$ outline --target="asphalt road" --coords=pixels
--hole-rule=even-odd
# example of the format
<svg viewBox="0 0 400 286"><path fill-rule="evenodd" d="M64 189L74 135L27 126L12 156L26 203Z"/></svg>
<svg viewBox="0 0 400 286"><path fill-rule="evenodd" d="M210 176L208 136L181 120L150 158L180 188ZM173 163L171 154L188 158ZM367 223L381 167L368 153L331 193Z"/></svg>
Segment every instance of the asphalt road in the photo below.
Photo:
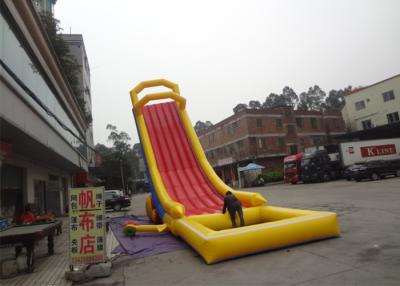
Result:
<svg viewBox="0 0 400 286"><path fill-rule="evenodd" d="M114 264L113 274L110 278L97 280L87 284L96 285L262 285L400 285L400 178L389 178L384 180L360 182L337 181L325 183L288 185L273 185L245 190L261 192L268 200L268 204L295 208L332 211L337 213L341 231L341 237L248 256L211 265L207 265L198 254L189 248L182 250L134 260L127 257L117 259ZM135 214L145 214L144 207L145 195L134 196L131 211Z"/></svg>

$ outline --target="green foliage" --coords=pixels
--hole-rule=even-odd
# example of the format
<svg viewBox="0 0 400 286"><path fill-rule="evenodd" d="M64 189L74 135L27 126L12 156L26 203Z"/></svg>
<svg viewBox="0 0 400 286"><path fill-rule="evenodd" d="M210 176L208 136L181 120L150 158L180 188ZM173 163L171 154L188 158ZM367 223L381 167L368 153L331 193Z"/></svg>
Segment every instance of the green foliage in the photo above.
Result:
<svg viewBox="0 0 400 286"><path fill-rule="evenodd" d="M208 129L210 127L214 125L209 121L203 122L199 120L200 121L197 121L194 127L194 128L196 132L197 133L201 133Z"/></svg>
<svg viewBox="0 0 400 286"><path fill-rule="evenodd" d="M107 189L123 189L122 182L122 175L124 178L124 184L129 186L130 190L134 190L134 183L136 178L139 173L139 162L136 150L141 147L137 143L132 149L129 143L131 139L127 133L123 131L119 132L116 126L108 124L106 128L110 133L107 139L112 143L112 147L108 147L102 144L97 144L95 147L96 151L102 156L102 164L96 171L96 176L102 179L103 183Z"/></svg>
<svg viewBox="0 0 400 286"><path fill-rule="evenodd" d="M307 92L303 92L298 95L296 93L291 87L285 86L280 94L270 93L262 104L257 100L250 100L248 105L243 103L237 104L233 109L234 115L245 109L265 109L283 106L290 106L294 109L306 111L319 111L340 112L345 103L344 96L353 91L351 85L343 89L335 90L331 90L327 97L325 92L317 85L314 86L310 87ZM209 127L204 122L198 121L194 127L197 133L204 131Z"/></svg>
<svg viewBox="0 0 400 286"><path fill-rule="evenodd" d="M326 94L318 85L314 85L314 86L309 88L307 92L302 92L300 95L300 101L298 105L298 109L300 110L309 111L322 111L324 107L324 101Z"/></svg>
<svg viewBox="0 0 400 286"><path fill-rule="evenodd" d="M266 183L271 182L282 181L283 179L283 172L274 170L267 173L260 174L259 177L263 178L264 182Z"/></svg>
<svg viewBox="0 0 400 286"><path fill-rule="evenodd" d="M249 105L248 105L250 109L261 109L262 107L261 103L259 101L255 100L251 100L250 102L249 100Z"/></svg>
<svg viewBox="0 0 400 286"><path fill-rule="evenodd" d="M285 86L283 89L281 94L270 93L270 94L266 99L262 106L264 108L270 108L282 106L292 106L294 107L298 101L298 97L297 95L291 87Z"/></svg>
<svg viewBox="0 0 400 286"><path fill-rule="evenodd" d="M110 133L108 137L108 141L111 141L113 145L114 153L116 154L119 159L122 159L130 150L131 152L131 147L129 143L128 143L131 139L127 133L123 131L119 132L116 126L109 124L105 128L110 131Z"/></svg>
<svg viewBox="0 0 400 286"><path fill-rule="evenodd" d="M247 104L239 103L241 104L239 104L233 108L233 110L234 114L238 114L237 113L248 108Z"/></svg>
<svg viewBox="0 0 400 286"><path fill-rule="evenodd" d="M343 107L345 103L344 97L352 91L352 88L353 87L349 86L345 88L338 90L331 90L325 100L324 110L334 112L340 112Z"/></svg>
<svg viewBox="0 0 400 286"><path fill-rule="evenodd" d="M60 64L69 83L81 109L85 114L87 122L91 124L91 116L87 115L85 104L82 91L79 87L79 77L78 77L81 72L81 65L77 61L75 57L71 54L68 45L61 35L62 28L60 26L60 21L54 18L52 14L48 12L41 12L40 14L41 20L49 38L55 52L58 58Z"/></svg>

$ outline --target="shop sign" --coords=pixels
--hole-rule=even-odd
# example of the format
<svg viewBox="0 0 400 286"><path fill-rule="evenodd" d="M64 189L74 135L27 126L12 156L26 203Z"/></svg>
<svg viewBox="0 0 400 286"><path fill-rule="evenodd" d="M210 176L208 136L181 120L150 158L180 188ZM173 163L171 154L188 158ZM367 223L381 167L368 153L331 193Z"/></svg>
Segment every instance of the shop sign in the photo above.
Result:
<svg viewBox="0 0 400 286"><path fill-rule="evenodd" d="M106 261L105 220L105 212L104 187L88 187L86 188L75 188L69 189L69 247L70 266L77 265L98 263Z"/></svg>

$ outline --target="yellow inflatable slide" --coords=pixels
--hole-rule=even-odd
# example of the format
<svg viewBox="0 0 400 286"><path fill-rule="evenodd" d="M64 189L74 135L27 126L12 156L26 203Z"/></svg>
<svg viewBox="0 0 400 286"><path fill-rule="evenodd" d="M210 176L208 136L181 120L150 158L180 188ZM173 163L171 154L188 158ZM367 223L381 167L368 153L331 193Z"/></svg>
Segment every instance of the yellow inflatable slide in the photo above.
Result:
<svg viewBox="0 0 400 286"><path fill-rule="evenodd" d="M154 223L158 223L162 221L173 234L182 238L198 252L208 264L235 257L306 242L340 236L335 213L283 208L266 205L267 201L261 194L233 190L217 176L206 157L186 112L186 99L180 95L179 86L165 79L141 82L130 93L133 106L133 111L144 154L146 168L150 181L151 195L146 204L147 213ZM227 191L231 191L242 203L245 222L244 227L232 228L229 214L222 214L223 197ZM144 88L162 86L171 91L148 94L139 99L138 95ZM149 102L164 99L162 103L149 104Z"/></svg>

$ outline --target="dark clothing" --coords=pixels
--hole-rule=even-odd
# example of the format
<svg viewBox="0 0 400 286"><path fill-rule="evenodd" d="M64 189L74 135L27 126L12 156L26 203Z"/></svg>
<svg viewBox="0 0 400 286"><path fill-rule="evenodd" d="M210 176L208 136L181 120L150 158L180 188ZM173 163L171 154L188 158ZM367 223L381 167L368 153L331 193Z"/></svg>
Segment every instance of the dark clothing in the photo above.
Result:
<svg viewBox="0 0 400 286"><path fill-rule="evenodd" d="M224 214L227 208L232 222L232 227L237 227L235 218L236 212L238 213L240 220L240 226L244 226L244 221L242 208L241 203L233 194L229 194L224 197L224 204L222 213L223 212Z"/></svg>

